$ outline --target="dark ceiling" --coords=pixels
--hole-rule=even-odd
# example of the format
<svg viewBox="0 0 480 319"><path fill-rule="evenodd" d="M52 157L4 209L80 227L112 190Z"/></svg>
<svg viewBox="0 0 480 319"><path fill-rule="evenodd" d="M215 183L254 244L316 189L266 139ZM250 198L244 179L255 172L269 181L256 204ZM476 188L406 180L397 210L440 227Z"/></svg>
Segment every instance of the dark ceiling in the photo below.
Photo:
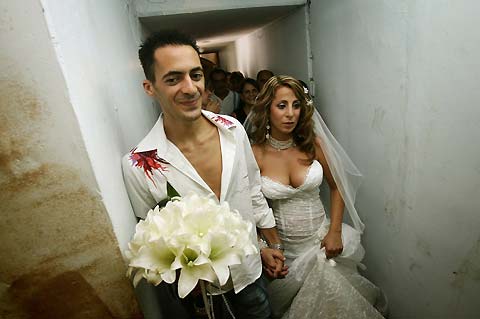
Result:
<svg viewBox="0 0 480 319"><path fill-rule="evenodd" d="M220 48L242 36L246 35L280 18L289 14L298 8L298 4L288 6L262 7L225 10L159 16L149 17L141 17L140 20L147 29L152 32L168 29L178 29L190 34L196 38L202 47L211 49Z"/></svg>

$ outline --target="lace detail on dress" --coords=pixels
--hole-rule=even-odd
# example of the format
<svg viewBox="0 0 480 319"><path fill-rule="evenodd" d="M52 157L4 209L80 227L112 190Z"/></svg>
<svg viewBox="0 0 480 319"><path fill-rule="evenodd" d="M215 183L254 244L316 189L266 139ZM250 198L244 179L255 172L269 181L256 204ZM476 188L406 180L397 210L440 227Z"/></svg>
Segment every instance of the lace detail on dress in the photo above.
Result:
<svg viewBox="0 0 480 319"><path fill-rule="evenodd" d="M319 187L322 182L323 176L323 169L318 161L314 161L309 168L304 181L302 185L297 188L277 182L265 176L262 176L262 191L273 209L277 227L280 236L283 241L293 238L298 239L308 237L313 235L319 230L325 219L325 211L319 196Z"/></svg>
<svg viewBox="0 0 480 319"><path fill-rule="evenodd" d="M320 249L320 242L328 231L329 222L319 195L319 188L323 178L323 169L319 161L314 161L308 170L303 184L297 188L277 182L267 177L262 176L262 190L270 205L273 210L279 234L285 246L286 263L289 267L289 273L285 278L272 281L268 287L270 303L272 308L273 318L296 319L304 318L341 319L359 318L366 319L382 318L381 314L371 305L377 304L377 309L381 308L379 302L382 296L381 291L365 278L358 274L356 267L363 258L364 251L360 241L360 232L345 224L342 225L342 240L344 247L342 254L333 261L327 261L323 249ZM386 308L386 302L382 306Z"/></svg>

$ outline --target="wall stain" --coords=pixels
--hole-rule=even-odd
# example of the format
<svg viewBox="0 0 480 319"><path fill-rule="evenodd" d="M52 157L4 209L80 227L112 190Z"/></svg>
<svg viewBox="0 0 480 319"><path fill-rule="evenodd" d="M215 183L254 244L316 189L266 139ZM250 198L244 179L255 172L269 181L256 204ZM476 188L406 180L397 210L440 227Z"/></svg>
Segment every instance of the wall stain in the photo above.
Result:
<svg viewBox="0 0 480 319"><path fill-rule="evenodd" d="M431 247L429 242L423 239L417 237L416 244L416 246L420 253L425 256L432 257L431 251Z"/></svg>
<svg viewBox="0 0 480 319"><path fill-rule="evenodd" d="M35 96L34 90L23 85L21 81L0 80L0 209L2 216L0 227L0 259L0 282L8 289L0 294L0 317L17 318L139 318L141 314L130 282L125 276L126 266L122 256L107 213L100 197L92 185L96 185L86 153L76 154L78 160L74 163L65 162L60 155L56 161L46 161L44 154L72 150L57 149L57 145L47 139L47 134L63 134L53 130L48 105ZM91 181L90 186L84 183Z"/></svg>
<svg viewBox="0 0 480 319"><path fill-rule="evenodd" d="M480 237L473 245L472 248L468 251L466 255L462 260L458 269L454 270L452 273L455 277L451 284L452 287L462 290L464 287L466 281L477 281L480 285Z"/></svg>
<svg viewBox="0 0 480 319"><path fill-rule="evenodd" d="M74 271L69 271L47 279L44 273L24 275L13 282L9 289L10 294L19 302L31 317L40 319L63 318L97 318L101 319L114 318L105 303L99 298L91 285L84 279L82 275Z"/></svg>
<svg viewBox="0 0 480 319"><path fill-rule="evenodd" d="M371 128L373 128L379 135L383 135L383 125L386 113L386 112L383 108L379 107L375 107L373 116L371 124Z"/></svg>

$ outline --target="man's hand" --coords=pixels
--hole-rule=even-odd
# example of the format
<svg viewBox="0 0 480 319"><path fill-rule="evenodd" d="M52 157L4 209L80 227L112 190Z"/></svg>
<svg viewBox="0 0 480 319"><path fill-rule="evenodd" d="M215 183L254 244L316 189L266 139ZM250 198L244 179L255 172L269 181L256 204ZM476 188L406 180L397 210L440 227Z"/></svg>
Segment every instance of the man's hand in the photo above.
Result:
<svg viewBox="0 0 480 319"><path fill-rule="evenodd" d="M342 253L343 249L343 245L341 236L341 232L333 231L329 231L325 237L323 239L321 243L321 247L325 247L325 252L326 256L328 259L336 257Z"/></svg>
<svg viewBox="0 0 480 319"><path fill-rule="evenodd" d="M285 258L281 250L265 247L260 250L260 254L262 259L263 268L269 277L274 279L279 278L284 278L288 273L288 266L284 265Z"/></svg>

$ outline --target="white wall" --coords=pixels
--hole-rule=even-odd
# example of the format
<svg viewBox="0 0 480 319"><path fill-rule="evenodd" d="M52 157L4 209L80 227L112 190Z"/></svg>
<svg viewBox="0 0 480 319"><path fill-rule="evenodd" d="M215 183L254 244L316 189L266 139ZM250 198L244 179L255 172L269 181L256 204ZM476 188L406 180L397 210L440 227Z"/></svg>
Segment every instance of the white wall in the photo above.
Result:
<svg viewBox="0 0 480 319"><path fill-rule="evenodd" d="M68 88L72 104L75 111L102 197L110 217L122 251L132 236L136 222L124 187L120 162L121 156L140 141L153 125L158 115L158 109L143 92L141 84L144 77L137 57L137 53L141 30L128 1L109 0L105 1L77 1L73 0L61 1L43 0L45 14L49 28Z"/></svg>
<svg viewBox="0 0 480 319"><path fill-rule="evenodd" d="M246 72L244 70L240 70L238 67L235 42L232 42L220 50L219 50L218 54L219 56L219 61L220 67L226 70L231 72L236 71L241 71L242 73Z"/></svg>
<svg viewBox="0 0 480 319"><path fill-rule="evenodd" d="M145 136L158 118L160 108L143 93L142 84L144 77L137 54L138 48L144 33L134 12L134 6L131 0L83 1L68 0L64 1L42 0L49 29L68 89L68 93L80 127L81 132L99 188L98 191L108 212L120 249L123 254L135 230L136 220L124 185L121 167L121 158ZM154 296L152 287L142 284L135 290L145 318L158 318L158 299Z"/></svg>
<svg viewBox="0 0 480 319"><path fill-rule="evenodd" d="M42 6L39 0L21 1L0 1L0 42L2 46L0 53L0 210L2 218L0 225L0 258L2 262L0 284L0 317L5 318L123 318L134 318L140 315L131 284L125 275L126 268L106 210L98 191L98 184L94 175L78 122L71 103L67 86L52 42L57 40L51 36L47 27ZM70 17L71 10L61 13Z"/></svg>
<svg viewBox="0 0 480 319"><path fill-rule="evenodd" d="M478 294L480 290L480 156L477 139L480 135L479 81L480 77L480 32L477 26L480 3L472 1L311 1L311 35L317 103L332 130L365 175L365 180L357 199L359 211L366 225L365 239L367 276L386 291L391 303L391 318L479 318Z"/></svg>
<svg viewBox="0 0 480 319"><path fill-rule="evenodd" d="M250 34L239 39L235 43L236 47L237 65L238 69L243 71L250 77L255 78L258 71L262 69L268 69L273 71L277 75L283 74L293 76L307 82L308 78L307 57L305 13L304 8L301 7L296 9L289 15L273 22L270 24Z"/></svg>

